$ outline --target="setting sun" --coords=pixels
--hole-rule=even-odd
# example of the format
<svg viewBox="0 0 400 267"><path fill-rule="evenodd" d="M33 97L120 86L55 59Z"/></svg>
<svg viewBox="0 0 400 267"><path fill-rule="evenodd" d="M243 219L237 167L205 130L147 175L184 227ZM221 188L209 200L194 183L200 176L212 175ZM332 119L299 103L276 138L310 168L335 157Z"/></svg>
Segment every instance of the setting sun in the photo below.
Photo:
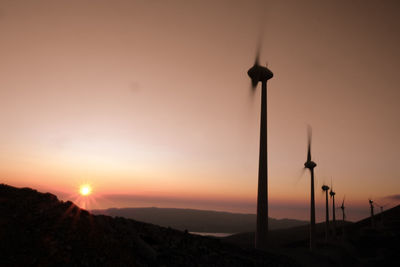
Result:
<svg viewBox="0 0 400 267"><path fill-rule="evenodd" d="M80 186L80 190L79 190L81 195L83 196L87 196L91 194L92 190L91 186L87 184L83 185Z"/></svg>

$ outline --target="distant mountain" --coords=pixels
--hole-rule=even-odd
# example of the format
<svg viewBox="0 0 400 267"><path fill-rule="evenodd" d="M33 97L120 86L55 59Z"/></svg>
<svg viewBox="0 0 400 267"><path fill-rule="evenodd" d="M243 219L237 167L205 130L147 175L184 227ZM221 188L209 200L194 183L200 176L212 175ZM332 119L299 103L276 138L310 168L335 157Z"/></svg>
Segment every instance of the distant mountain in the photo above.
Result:
<svg viewBox="0 0 400 267"><path fill-rule="evenodd" d="M235 233L251 231L255 230L256 218L256 214L242 214L203 210L166 208L153 208L124 208L118 209L114 208L102 210L92 210L92 214L101 214L116 217L123 217L137 220L166 227L171 227L180 230L187 230L191 232L224 233ZM309 222L291 219L277 219L269 218L269 226L271 230L288 228L298 226L305 225Z"/></svg>
<svg viewBox="0 0 400 267"><path fill-rule="evenodd" d="M285 256L252 249L244 249L232 244L224 243L219 239L188 234L189 233L123 218L114 218L102 215L94 215L77 207L74 203L59 201L56 196L49 193L41 193L28 188L17 188L6 185L0 183L0 266L172 266L296 266L296 262Z"/></svg>

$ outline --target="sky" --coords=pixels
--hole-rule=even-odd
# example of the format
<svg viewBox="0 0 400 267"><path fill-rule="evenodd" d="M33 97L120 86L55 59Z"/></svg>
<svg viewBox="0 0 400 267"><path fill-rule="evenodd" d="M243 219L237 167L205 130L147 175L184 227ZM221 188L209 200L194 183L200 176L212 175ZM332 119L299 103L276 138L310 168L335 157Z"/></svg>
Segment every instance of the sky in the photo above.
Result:
<svg viewBox="0 0 400 267"><path fill-rule="evenodd" d="M335 187L337 207L345 196L349 221L369 216L368 198L387 208L400 203L400 125L399 120L400 18L400 5L398 1L221 1L183 1L166 0L130 1L116 0L34 1L0 0L0 182L19 187L29 187L54 193L64 200L71 199L89 209L116 207L177 207L255 213L256 209L260 107L260 88L252 95L247 71L254 63L257 44L261 38L260 61L273 71L274 76L268 83L268 113L269 211L271 217L309 219L310 178L308 172L303 172L307 146L307 124L313 128L312 156L317 165L315 170L316 182L317 222L324 218L324 196L320 189L324 182ZM92 194L83 200L78 194L80 184L89 183L93 189Z"/></svg>

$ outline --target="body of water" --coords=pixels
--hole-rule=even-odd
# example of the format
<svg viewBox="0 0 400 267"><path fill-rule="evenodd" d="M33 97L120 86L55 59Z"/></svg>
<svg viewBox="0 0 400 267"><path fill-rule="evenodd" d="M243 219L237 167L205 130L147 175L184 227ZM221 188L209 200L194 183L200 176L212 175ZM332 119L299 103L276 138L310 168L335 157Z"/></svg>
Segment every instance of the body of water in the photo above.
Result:
<svg viewBox="0 0 400 267"><path fill-rule="evenodd" d="M235 234L233 233L216 233L200 232L189 232L192 234L204 236L208 236L221 237L225 237Z"/></svg>

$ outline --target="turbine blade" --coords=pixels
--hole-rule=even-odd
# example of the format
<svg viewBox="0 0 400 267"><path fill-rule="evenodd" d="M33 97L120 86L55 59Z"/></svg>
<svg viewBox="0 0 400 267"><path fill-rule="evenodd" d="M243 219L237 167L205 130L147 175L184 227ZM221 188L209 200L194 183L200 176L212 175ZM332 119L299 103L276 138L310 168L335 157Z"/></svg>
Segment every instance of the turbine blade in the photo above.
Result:
<svg viewBox="0 0 400 267"><path fill-rule="evenodd" d="M255 99L256 89L257 88L253 87L252 83L250 80L248 91L248 98L249 106L253 106L254 104Z"/></svg>
<svg viewBox="0 0 400 267"><path fill-rule="evenodd" d="M258 44L256 55L254 65L259 65L260 50L260 44Z"/></svg>
<svg viewBox="0 0 400 267"><path fill-rule="evenodd" d="M308 148L307 157L307 161L311 161L311 147L312 131L311 126L308 126Z"/></svg>
<svg viewBox="0 0 400 267"><path fill-rule="evenodd" d="M254 79L254 81L252 78L251 83L252 92L253 90L254 92L258 84L258 81Z"/></svg>
<svg viewBox="0 0 400 267"><path fill-rule="evenodd" d="M324 192L326 191L322 189L320 192L320 193L323 197L326 193Z"/></svg>
<svg viewBox="0 0 400 267"><path fill-rule="evenodd" d="M260 55L262 44L263 34L262 34L263 32L261 28L260 33L258 39L257 46L255 61L254 65L259 65L260 59Z"/></svg>
<svg viewBox="0 0 400 267"><path fill-rule="evenodd" d="M300 172L299 170L298 176L296 178L295 185L297 185L303 177L306 171L306 168L302 168Z"/></svg>

